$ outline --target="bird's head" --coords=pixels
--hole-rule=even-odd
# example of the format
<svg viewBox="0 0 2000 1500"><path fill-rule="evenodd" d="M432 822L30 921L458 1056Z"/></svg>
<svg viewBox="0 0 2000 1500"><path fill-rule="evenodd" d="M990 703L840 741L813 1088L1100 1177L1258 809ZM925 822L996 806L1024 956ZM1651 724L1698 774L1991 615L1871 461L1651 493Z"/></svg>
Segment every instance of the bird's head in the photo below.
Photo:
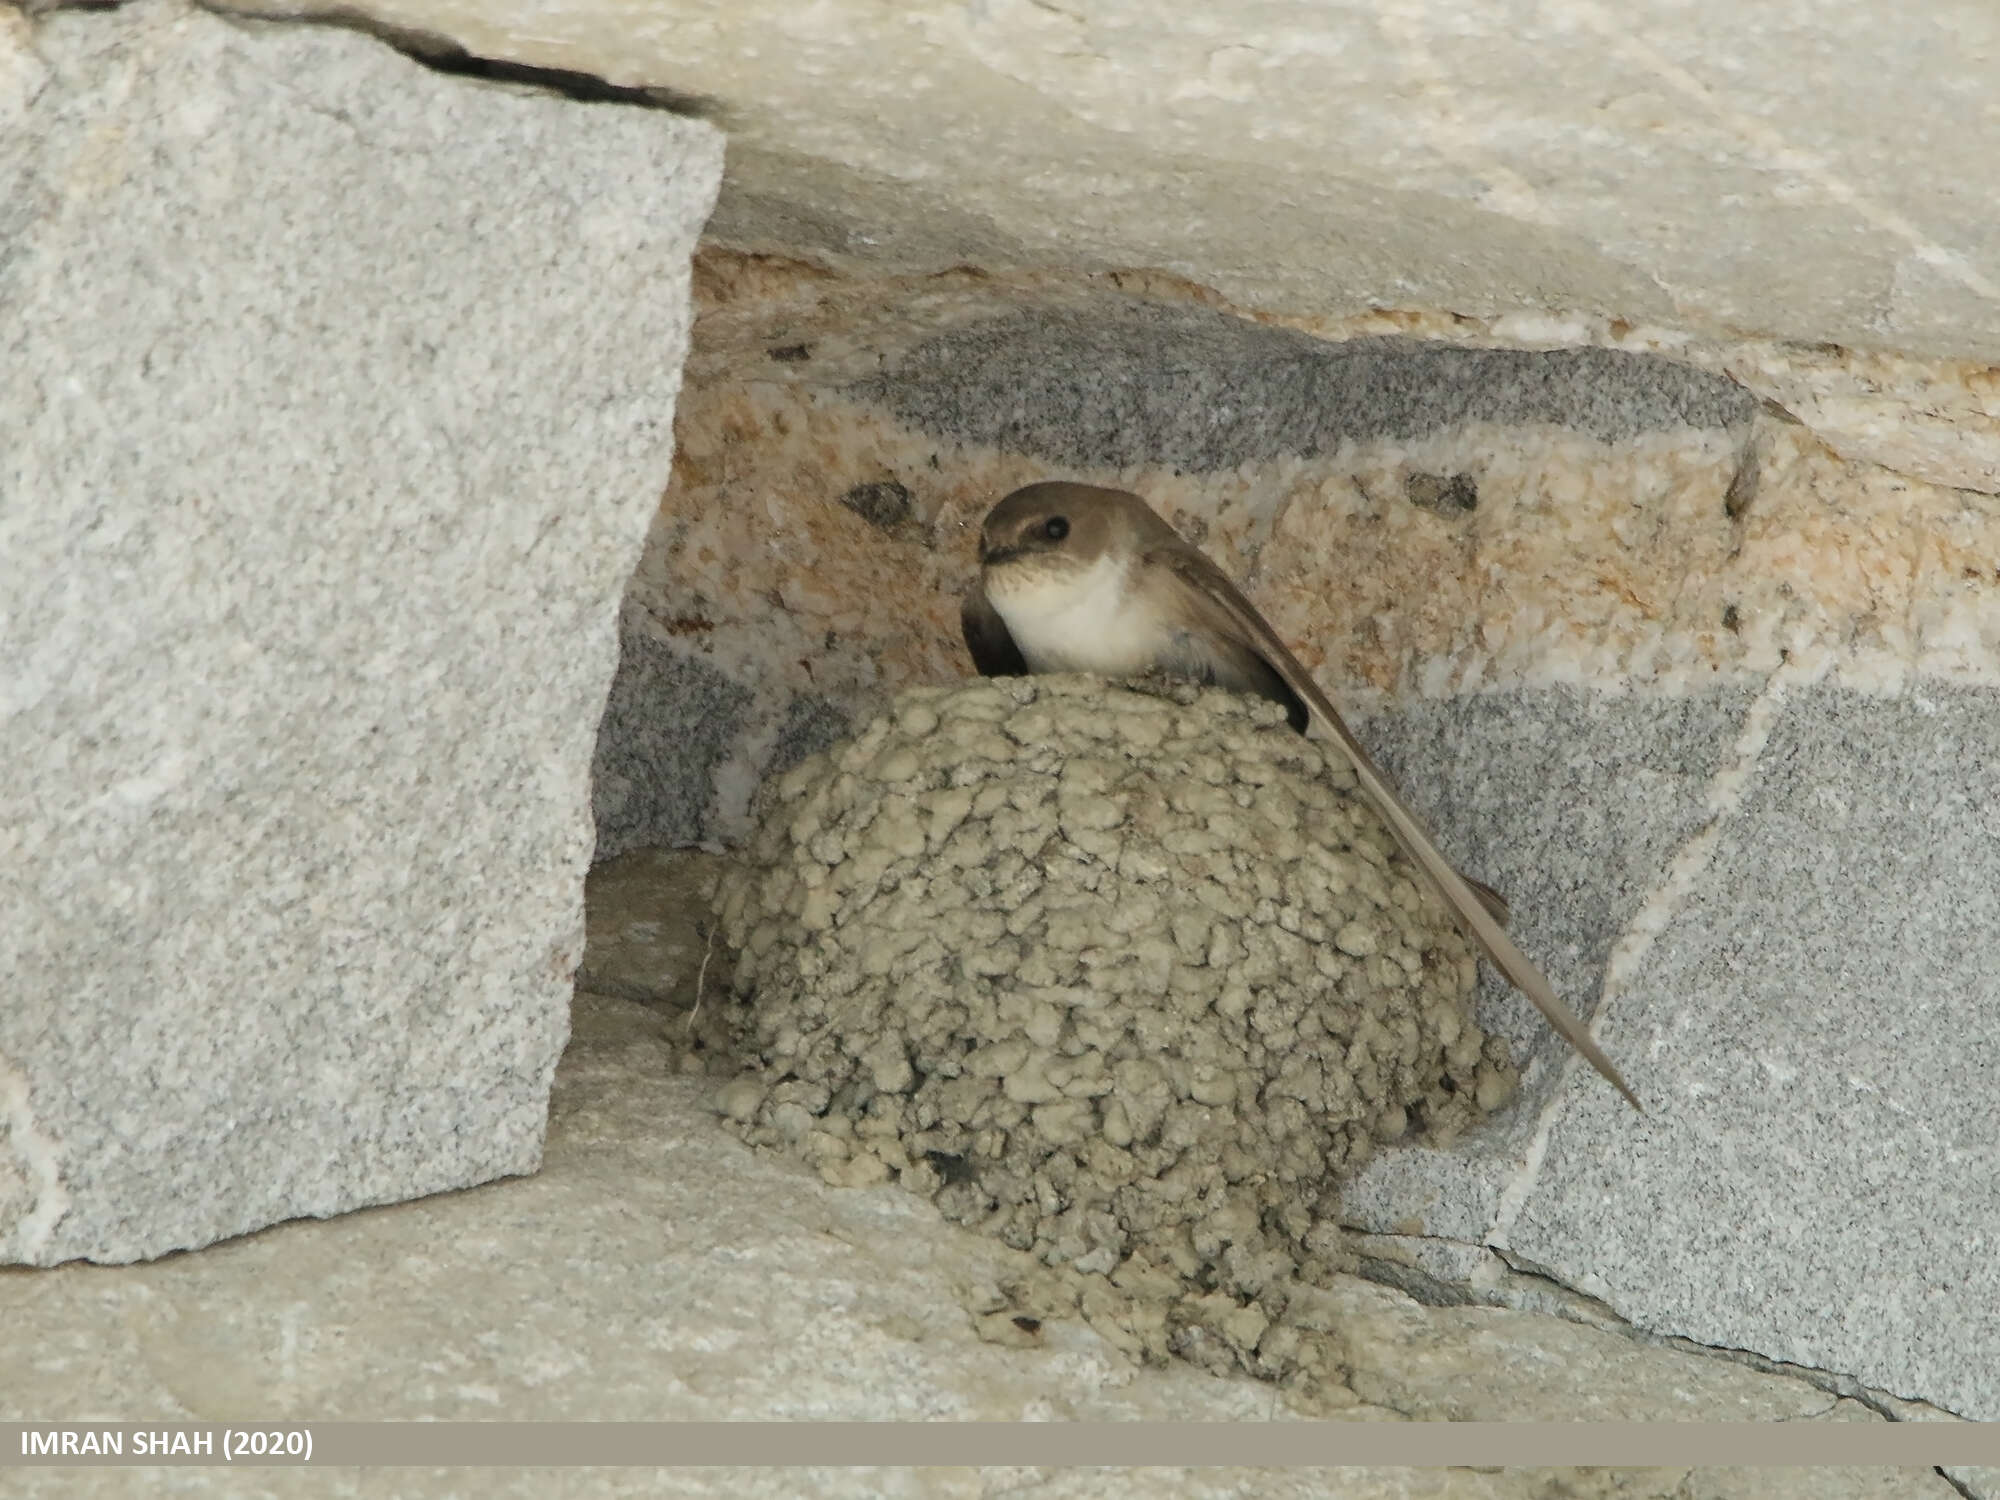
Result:
<svg viewBox="0 0 2000 1500"><path fill-rule="evenodd" d="M1142 500L1126 492L1058 481L1033 484L1013 491L995 505L983 522L980 544L980 563L989 570L1027 561L1085 564L1100 556L1133 531L1139 515L1160 524Z"/></svg>

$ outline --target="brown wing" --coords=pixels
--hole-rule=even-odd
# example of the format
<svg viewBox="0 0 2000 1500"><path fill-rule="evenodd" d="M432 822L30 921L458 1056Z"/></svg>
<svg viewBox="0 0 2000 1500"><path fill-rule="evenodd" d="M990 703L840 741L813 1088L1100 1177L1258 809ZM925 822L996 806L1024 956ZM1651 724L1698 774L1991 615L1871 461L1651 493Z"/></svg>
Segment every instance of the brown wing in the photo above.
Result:
<svg viewBox="0 0 2000 1500"><path fill-rule="evenodd" d="M961 616L962 635L977 672L983 676L1028 676L1028 668L1024 658L1001 616L993 607L985 592L982 581L976 579L962 601Z"/></svg>
<svg viewBox="0 0 2000 1500"><path fill-rule="evenodd" d="M1211 684L1278 703L1285 708L1290 727L1303 735L1311 722L1309 708L1280 673L1261 655L1233 635L1219 636L1209 630L1170 630L1169 642L1156 668L1166 674Z"/></svg>
<svg viewBox="0 0 2000 1500"><path fill-rule="evenodd" d="M1466 875L1461 870L1460 877L1479 899L1496 922L1504 928L1511 923L1511 907L1507 898L1492 886Z"/></svg>
<svg viewBox="0 0 2000 1500"><path fill-rule="evenodd" d="M1318 687L1251 604L1212 561L1184 542L1150 549L1145 560L1167 570L1180 588L1182 609L1225 638L1248 643L1306 704L1352 760L1362 787L1383 814L1396 838L1508 981L1527 995L1551 1025L1634 1105L1642 1110L1639 1100L1575 1014L1562 1002L1537 966L1522 953L1468 882L1453 868Z"/></svg>

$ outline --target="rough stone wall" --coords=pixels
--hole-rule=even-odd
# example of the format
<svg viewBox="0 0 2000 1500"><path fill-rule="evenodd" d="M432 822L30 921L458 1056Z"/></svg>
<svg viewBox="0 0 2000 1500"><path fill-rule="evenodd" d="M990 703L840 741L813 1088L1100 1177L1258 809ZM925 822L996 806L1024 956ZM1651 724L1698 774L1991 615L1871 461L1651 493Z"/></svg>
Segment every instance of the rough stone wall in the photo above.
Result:
<svg viewBox="0 0 2000 1500"><path fill-rule="evenodd" d="M1982 8L1529 5L1252 8L1217 26L1133 3L629 8L604 0L467 9L399 0L351 11L504 57L703 97L735 134L715 243L812 263L711 255L679 462L622 618L625 667L597 753L597 808L604 849L731 836L761 779L829 740L897 687L961 674L952 609L970 566L970 528L997 493L1052 472L1140 488L1235 574L1347 708L1458 860L1507 889L1526 945L1634 1070L1654 1108L1640 1121L1567 1069L1519 1004L1489 989L1481 1018L1532 1061L1515 1115L1447 1152L1384 1152L1347 1198L1378 1252L1462 1296L1513 1298L1538 1270L1650 1329L1792 1360L1985 1417L1996 1416L1994 1023L1982 947L2000 868L1983 781L2000 723L2000 543L1991 496L2000 492L2000 278L1986 224L1999 116L1981 109L1996 37ZM1451 372L1485 368L1552 399L1490 401ZM1300 336L1427 340L1390 357L1302 345ZM34 99L47 68L14 49L0 99ZM84 203L104 180L105 136L63 182ZM605 275L645 260L587 208L576 222L614 243ZM356 124L349 103L305 88L319 130ZM543 435L562 477L605 445ZM43 1170L46 1140L14 1113L17 1158ZM213 135L200 103L169 117L175 140ZM492 362L562 345L533 327ZM110 781L145 800L151 772Z"/></svg>
<svg viewBox="0 0 2000 1500"><path fill-rule="evenodd" d="M1467 1295L1502 1297L1509 1265L1546 1273L1647 1329L1799 1362L1980 1416L2000 1409L1986 1348L1999 1339L1993 1264L1974 1248L1993 1228L1995 1132L1980 1104L1995 1038L1977 942L2000 871L1976 768L2000 732L1995 589L2000 518L1985 495L1881 463L1730 382L1720 348L1600 347L1535 361L1494 326L1420 315L1285 325L1241 315L1171 278L952 275L867 281L708 252L676 474L626 608L630 638L739 695L736 719L688 716L703 757L674 771L707 839L738 836L755 786L906 685L963 675L955 612L979 516L1008 487L1055 475L1136 488L1222 562L1333 692L1455 858L1512 898L1519 937L1634 1074L1650 1113L1640 1119L1571 1063L1524 1003L1487 982L1480 1023L1507 1037L1526 1066L1521 1104L1447 1150L1385 1149L1346 1192L1346 1216L1388 1256L1434 1267ZM1431 342L1310 346L1304 334ZM1499 394L1493 370L1533 371Z"/></svg>

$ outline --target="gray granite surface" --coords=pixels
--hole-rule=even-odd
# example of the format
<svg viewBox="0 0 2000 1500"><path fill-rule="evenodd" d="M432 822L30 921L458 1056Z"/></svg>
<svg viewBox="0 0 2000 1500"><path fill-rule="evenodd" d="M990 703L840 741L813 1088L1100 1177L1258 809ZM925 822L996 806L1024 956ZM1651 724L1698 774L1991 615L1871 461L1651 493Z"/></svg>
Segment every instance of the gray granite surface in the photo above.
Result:
<svg viewBox="0 0 2000 1500"><path fill-rule="evenodd" d="M0 522L0 1261L133 1260L269 1225L534 1169L581 936L592 741L614 663L617 604L670 467L672 415L689 321L688 259L720 176L720 136L667 113L434 74L369 37L340 29L235 22L169 0L0 21Z"/></svg>

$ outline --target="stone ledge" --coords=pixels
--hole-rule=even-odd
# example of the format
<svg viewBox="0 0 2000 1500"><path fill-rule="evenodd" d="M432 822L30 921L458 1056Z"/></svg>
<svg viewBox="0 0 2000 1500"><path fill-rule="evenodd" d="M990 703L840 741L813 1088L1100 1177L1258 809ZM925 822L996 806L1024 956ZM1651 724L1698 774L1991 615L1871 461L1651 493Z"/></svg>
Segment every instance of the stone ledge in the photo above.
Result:
<svg viewBox="0 0 2000 1500"><path fill-rule="evenodd" d="M1299 1409L1270 1384L1132 1364L1079 1322L1046 1324L1036 1349L981 1341L971 1307L996 1296L1022 1259L983 1235L946 1226L926 1203L896 1188L830 1189L805 1168L733 1141L708 1106L716 1079L685 1074L680 1009L579 993L570 1047L558 1071L544 1167L537 1176L262 1233L149 1265L0 1273L0 1316L20 1357L0 1368L0 1411L51 1417L472 1420L1486 1420L1880 1420L1876 1413L1798 1380L1541 1316L1493 1308L1429 1309L1388 1288L1345 1277L1338 1286L1349 1377L1346 1405ZM1343 1495L1448 1500L1954 1500L1935 1476L1871 1470L1676 1471L1343 1471ZM825 1494L1082 1497L1084 1476L1026 1469L926 1478L828 1473ZM1191 1499L1322 1493L1312 1475L1222 1470L1148 1474L1147 1493ZM673 1475L665 1492L686 1495L797 1494L798 1476ZM592 1496L638 1493L614 1472L542 1473L533 1493ZM25 1470L27 1495L114 1493L112 1475ZM358 1494L348 1476L301 1471L301 1494ZM410 1495L460 1493L460 1475L405 1476ZM685 980L685 962L662 976L663 989Z"/></svg>

